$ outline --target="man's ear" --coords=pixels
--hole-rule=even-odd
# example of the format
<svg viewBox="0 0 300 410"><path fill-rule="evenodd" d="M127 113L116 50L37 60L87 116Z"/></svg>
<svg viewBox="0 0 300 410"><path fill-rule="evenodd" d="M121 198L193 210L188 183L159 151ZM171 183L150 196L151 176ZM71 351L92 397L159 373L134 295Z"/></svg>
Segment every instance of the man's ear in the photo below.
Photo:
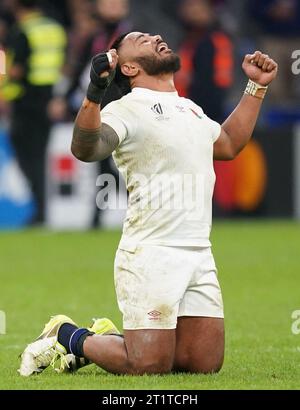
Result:
<svg viewBox="0 0 300 410"><path fill-rule="evenodd" d="M123 63L121 67L121 71L125 76L130 77L134 77L139 73L139 69L137 65L133 63Z"/></svg>

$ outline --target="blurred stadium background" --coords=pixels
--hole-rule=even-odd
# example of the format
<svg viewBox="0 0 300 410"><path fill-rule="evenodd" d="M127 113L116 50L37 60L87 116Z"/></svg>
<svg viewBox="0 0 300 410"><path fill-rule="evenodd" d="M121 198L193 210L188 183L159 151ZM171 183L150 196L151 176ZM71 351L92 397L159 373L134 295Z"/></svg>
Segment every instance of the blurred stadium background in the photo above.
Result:
<svg viewBox="0 0 300 410"><path fill-rule="evenodd" d="M291 313L299 307L299 277L300 159L300 76L299 72L300 42L300 0L292 0L40 0L39 5L41 14L21 11L17 0L0 0L0 49L6 54L6 74L1 73L0 102L0 219L1 276L0 309L7 314L7 335L0 339L3 377L0 388L259 388L297 388L300 375L296 337L291 333ZM127 380L106 375L100 386L93 369L89 379L65 379L48 374L43 378L26 381L16 380L17 355L31 338L39 333L41 325L50 314L64 311L85 325L88 318L98 313L112 317L121 325L113 290L113 259L125 209L98 211L95 201L101 187L96 185L97 175L105 173L118 177L111 158L99 164L83 164L73 158L70 152L73 121L85 93L91 56L106 49L119 33L131 30L159 33L182 57L182 69L175 79L181 95L188 96L201 106L208 115L221 122L238 102L246 85L241 66L244 54L260 49L280 63L280 76L268 93L252 142L234 162L215 162L217 181L214 199L215 226L213 240L226 307L228 336L225 370L216 379L179 376L152 380L146 378ZM120 203L126 203L126 191L120 183ZM38 58L29 59L33 48ZM30 6L33 0L19 0ZM43 227L36 231L22 228ZM112 92L108 100L118 97Z"/></svg>
<svg viewBox="0 0 300 410"><path fill-rule="evenodd" d="M105 49L120 32L134 30L159 33L182 55L183 67L176 80L180 93L195 100L209 116L221 122L237 103L247 82L242 73L241 64L244 54L261 48L280 63L280 75L267 96L253 140L242 154L234 162L214 164L218 178L214 201L215 217L265 217L300 218L300 104L300 76L292 73L292 63L297 67L297 61L291 57L294 50L300 49L300 2L296 0L241 1L235 0L202 1L198 0L92 0L42 0L38 2L44 15L58 22L65 32L64 59L56 67L60 75L48 81L30 84L26 54L19 31L23 23L15 1L2 0L0 6L0 48L7 53L7 76L2 75L0 114L0 228L10 229L29 225L44 224L50 228L84 229L97 226L120 226L124 212L96 212L95 197L100 188L95 183L98 173L116 173L111 159L99 165L82 165L72 157L69 150L73 119L84 95L90 59L92 55ZM24 66L24 74L19 81L24 91L14 92L15 80L11 68L17 63ZM51 49L51 40L43 40L45 50ZM36 91L41 88L47 89L47 96ZM24 118L30 118L30 127ZM14 54L18 56L17 62L13 60ZM22 132L15 129L22 127Z"/></svg>

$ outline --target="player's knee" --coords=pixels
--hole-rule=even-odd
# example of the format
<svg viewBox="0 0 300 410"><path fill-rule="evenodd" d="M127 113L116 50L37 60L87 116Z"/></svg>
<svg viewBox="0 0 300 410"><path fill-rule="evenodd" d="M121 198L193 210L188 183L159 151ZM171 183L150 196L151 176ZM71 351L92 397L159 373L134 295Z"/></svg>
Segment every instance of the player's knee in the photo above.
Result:
<svg viewBox="0 0 300 410"><path fill-rule="evenodd" d="M176 370L192 373L203 374L215 374L219 372L222 368L224 360L224 355L220 355L217 357L211 357L200 358L190 357L187 355L177 359Z"/></svg>
<svg viewBox="0 0 300 410"><path fill-rule="evenodd" d="M189 370L191 373L206 374L215 374L219 373L222 368L223 364L223 360L221 361L209 363L204 364L202 363L191 366L191 369Z"/></svg>
<svg viewBox="0 0 300 410"><path fill-rule="evenodd" d="M171 372L172 368L172 361L167 357L163 358L159 358L147 360L138 360L131 363L132 372L135 374L140 375L149 374L147 375L156 374L167 374Z"/></svg>

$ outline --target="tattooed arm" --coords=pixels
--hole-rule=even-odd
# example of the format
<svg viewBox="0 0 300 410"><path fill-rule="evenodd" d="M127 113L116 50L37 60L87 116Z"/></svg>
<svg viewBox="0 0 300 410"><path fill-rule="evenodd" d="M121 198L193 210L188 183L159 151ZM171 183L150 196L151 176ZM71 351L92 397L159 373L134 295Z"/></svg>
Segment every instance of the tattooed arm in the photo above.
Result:
<svg viewBox="0 0 300 410"><path fill-rule="evenodd" d="M99 105L90 101L85 99L76 119L74 129L71 149L74 156L81 161L86 162L100 161L110 156L113 151L115 150L119 143L119 138L115 131L107 124L101 124L101 118L99 112Z"/></svg>
<svg viewBox="0 0 300 410"><path fill-rule="evenodd" d="M115 75L115 71L118 60L118 56L115 49L111 49L108 53L101 53L96 55L92 60L90 75L90 81L87 92L87 98L85 98L75 121L72 144L71 149L74 156L78 159L84 162L89 162L100 161L108 157L115 150L119 143L119 137L112 128L105 124L101 125L100 109L100 105L107 89L111 83Z"/></svg>

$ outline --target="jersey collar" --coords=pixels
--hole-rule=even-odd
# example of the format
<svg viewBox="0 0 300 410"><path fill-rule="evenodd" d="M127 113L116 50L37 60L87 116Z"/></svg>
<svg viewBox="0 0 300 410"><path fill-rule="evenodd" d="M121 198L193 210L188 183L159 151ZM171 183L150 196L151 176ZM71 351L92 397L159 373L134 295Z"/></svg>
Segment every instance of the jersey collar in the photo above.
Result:
<svg viewBox="0 0 300 410"><path fill-rule="evenodd" d="M178 92L177 91L173 92L166 92L156 91L146 88L138 87L136 87L132 89L132 93L142 95L161 96L169 96L171 97L178 96Z"/></svg>

